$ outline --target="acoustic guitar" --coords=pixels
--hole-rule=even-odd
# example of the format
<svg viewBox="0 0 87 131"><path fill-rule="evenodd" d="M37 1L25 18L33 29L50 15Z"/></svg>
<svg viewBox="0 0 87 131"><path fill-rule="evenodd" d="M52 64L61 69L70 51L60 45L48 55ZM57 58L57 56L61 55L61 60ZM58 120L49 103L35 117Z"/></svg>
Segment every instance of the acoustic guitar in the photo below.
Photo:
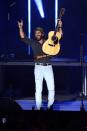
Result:
<svg viewBox="0 0 87 131"><path fill-rule="evenodd" d="M48 35L48 38L44 43L42 47L43 52L48 55L57 55L59 53L60 49L60 45L59 40L61 39L61 35L58 31L59 26L57 21L57 27L56 25L55 31L50 31ZM61 8L60 14L59 15L59 19L61 19L64 14L65 10L65 8Z"/></svg>

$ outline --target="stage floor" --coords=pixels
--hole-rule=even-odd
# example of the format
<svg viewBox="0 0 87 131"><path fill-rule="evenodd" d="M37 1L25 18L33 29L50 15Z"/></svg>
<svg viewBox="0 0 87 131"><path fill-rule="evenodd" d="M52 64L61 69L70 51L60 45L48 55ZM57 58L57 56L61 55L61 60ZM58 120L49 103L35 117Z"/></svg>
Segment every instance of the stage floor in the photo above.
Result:
<svg viewBox="0 0 87 131"><path fill-rule="evenodd" d="M80 111L80 109L82 105L82 103L81 98L74 96L58 96L54 103L53 108L53 110L60 111ZM32 108L35 108L36 111L36 107L34 98L21 98L23 99L14 100L16 101L19 106L20 104L20 107L24 110L32 110ZM43 97L43 99L42 106L45 111L47 108L47 101L46 97ZM85 111L87 111L87 99L85 96L83 103Z"/></svg>

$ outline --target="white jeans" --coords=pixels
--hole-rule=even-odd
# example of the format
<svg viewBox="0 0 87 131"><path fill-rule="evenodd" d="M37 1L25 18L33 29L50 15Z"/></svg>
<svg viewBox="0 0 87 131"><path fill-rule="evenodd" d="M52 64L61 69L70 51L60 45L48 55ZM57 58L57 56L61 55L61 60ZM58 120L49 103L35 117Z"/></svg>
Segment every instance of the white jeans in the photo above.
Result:
<svg viewBox="0 0 87 131"><path fill-rule="evenodd" d="M35 64L34 74L35 76L35 84L36 88L34 89L36 89L35 93L36 105L37 109L41 109L40 108L42 104L42 94L43 84L43 80L44 78L47 84L48 94L48 108L51 108L49 107L53 104L54 100L55 92L54 88L55 90L54 83L54 76L53 72L52 65L42 66L44 65L37 65Z"/></svg>

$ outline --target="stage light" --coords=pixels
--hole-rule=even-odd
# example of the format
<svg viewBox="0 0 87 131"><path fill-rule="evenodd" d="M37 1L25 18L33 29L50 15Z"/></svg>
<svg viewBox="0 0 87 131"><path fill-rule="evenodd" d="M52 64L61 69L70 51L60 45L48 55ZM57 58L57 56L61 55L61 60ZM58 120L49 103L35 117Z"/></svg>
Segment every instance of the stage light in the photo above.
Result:
<svg viewBox="0 0 87 131"><path fill-rule="evenodd" d="M40 14L43 19L45 17L44 13L42 0L34 0L36 4Z"/></svg>
<svg viewBox="0 0 87 131"><path fill-rule="evenodd" d="M31 29L31 0L28 0L28 35L30 39Z"/></svg>
<svg viewBox="0 0 87 131"><path fill-rule="evenodd" d="M28 36L30 39L31 35L31 0L28 0ZM28 46L28 53L30 56L30 46Z"/></svg>
<svg viewBox="0 0 87 131"><path fill-rule="evenodd" d="M85 70L84 79L84 95L87 96L87 87L86 76L87 76L86 72L86 68L85 66Z"/></svg>
<svg viewBox="0 0 87 131"><path fill-rule="evenodd" d="M55 28L57 24L58 14L58 0L55 0Z"/></svg>

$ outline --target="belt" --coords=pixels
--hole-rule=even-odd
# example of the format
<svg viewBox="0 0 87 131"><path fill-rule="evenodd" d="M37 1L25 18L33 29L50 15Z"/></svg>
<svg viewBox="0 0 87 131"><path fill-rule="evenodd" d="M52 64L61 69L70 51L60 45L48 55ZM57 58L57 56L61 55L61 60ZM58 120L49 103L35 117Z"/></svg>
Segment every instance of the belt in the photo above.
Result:
<svg viewBox="0 0 87 131"><path fill-rule="evenodd" d="M49 63L35 63L36 65L40 65L45 66L52 65Z"/></svg>

